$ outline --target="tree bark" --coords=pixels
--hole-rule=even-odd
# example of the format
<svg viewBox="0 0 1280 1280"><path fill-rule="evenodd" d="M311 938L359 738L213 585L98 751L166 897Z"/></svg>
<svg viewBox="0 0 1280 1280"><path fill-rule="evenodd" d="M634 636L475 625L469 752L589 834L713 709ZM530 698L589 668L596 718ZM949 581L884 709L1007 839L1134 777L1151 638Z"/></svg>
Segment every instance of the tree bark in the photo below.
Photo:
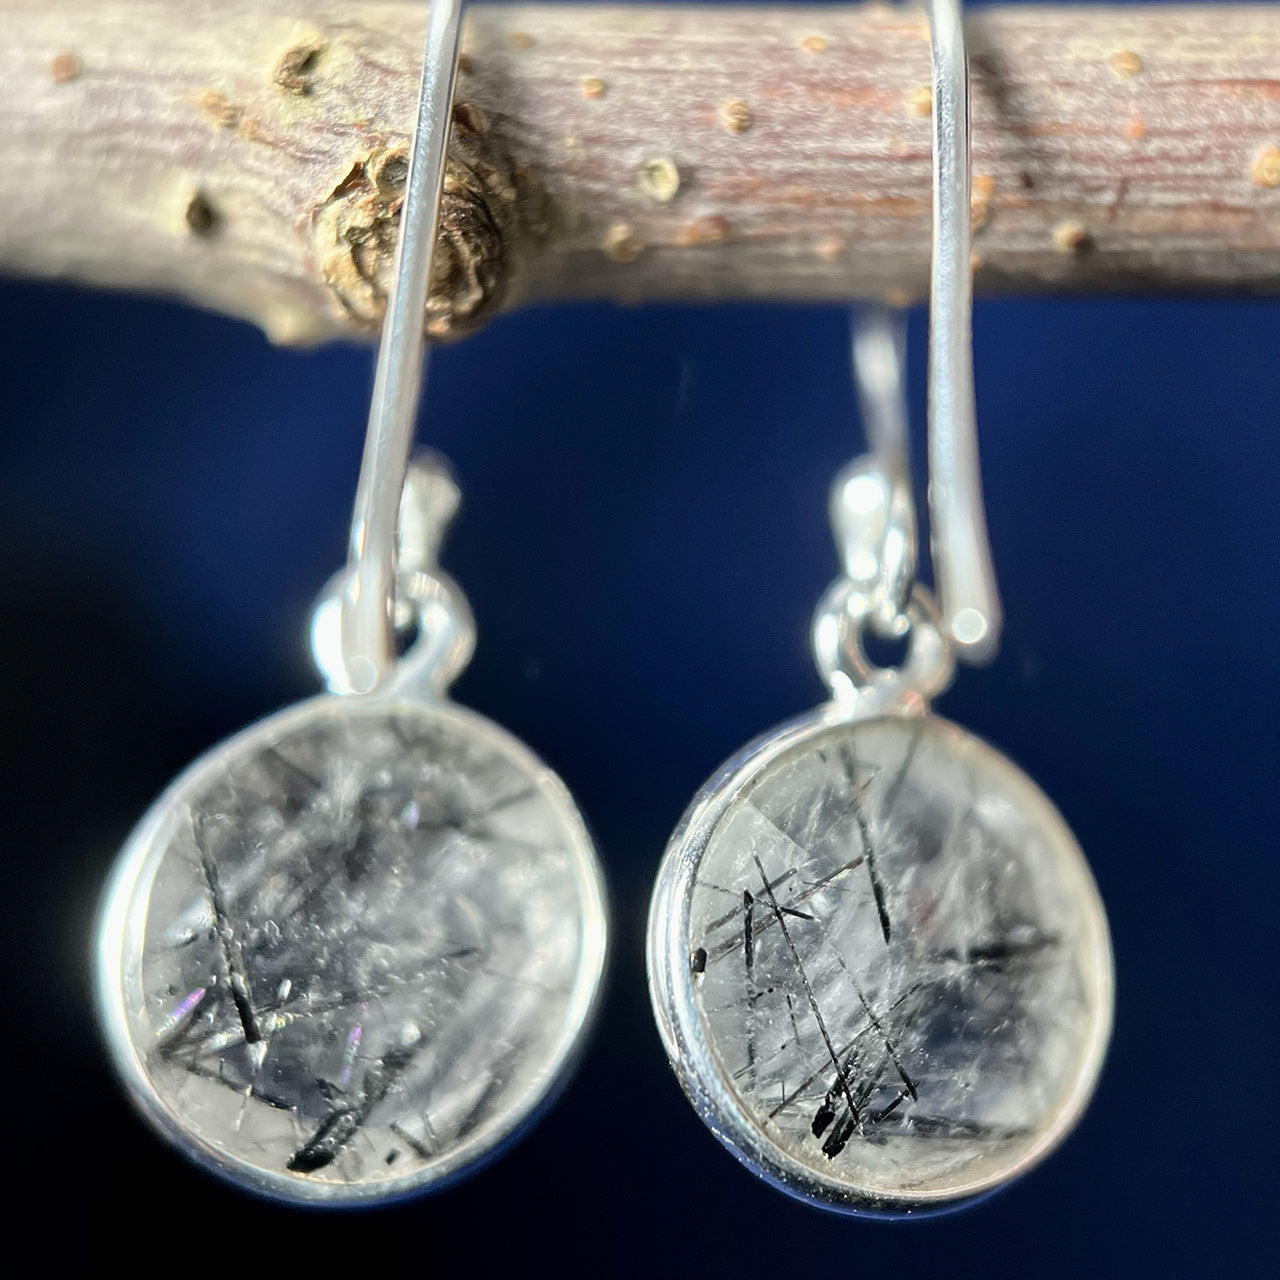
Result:
<svg viewBox="0 0 1280 1280"><path fill-rule="evenodd" d="M916 299L926 283L930 211L930 73L927 26L918 10L877 6L737 8L474 5L466 22L450 168L428 328L435 334L459 333L500 307L557 299ZM384 308L426 19L423 5L375 0L0 0L0 137L0 270L166 293L258 322L279 342L376 332ZM980 292L1280 292L1280 9L1272 6L978 8L968 16L973 70L975 264Z"/></svg>

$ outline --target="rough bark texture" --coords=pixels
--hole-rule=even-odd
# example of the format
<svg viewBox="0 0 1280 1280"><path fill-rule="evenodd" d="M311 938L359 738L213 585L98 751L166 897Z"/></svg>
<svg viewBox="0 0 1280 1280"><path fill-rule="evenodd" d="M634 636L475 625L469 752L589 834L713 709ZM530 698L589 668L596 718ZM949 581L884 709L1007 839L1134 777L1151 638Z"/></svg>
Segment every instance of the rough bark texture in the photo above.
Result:
<svg viewBox="0 0 1280 1280"><path fill-rule="evenodd" d="M919 12L876 6L746 8L477 6L467 20L449 184L429 327L438 334L461 331L500 306L568 297L836 299L919 296L925 278L930 214L928 30ZM0 270L169 293L256 321L280 342L376 331L383 309L425 21L421 5L374 0L0 0L0 123L7 161L0 169ZM974 150L977 281L980 291L1280 292L1280 7L982 8L968 17L974 76Z"/></svg>

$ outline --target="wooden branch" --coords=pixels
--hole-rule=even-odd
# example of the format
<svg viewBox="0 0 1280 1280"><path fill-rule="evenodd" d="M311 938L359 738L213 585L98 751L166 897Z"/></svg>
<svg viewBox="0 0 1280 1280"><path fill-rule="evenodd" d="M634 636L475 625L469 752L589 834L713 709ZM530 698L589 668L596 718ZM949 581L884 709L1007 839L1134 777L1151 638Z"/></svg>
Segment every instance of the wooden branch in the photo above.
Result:
<svg viewBox="0 0 1280 1280"><path fill-rule="evenodd" d="M476 5L469 15L430 329L440 334L465 329L498 305L576 297L830 299L919 296L925 278L930 211L928 31L917 11L884 7L628 8ZM369 0L0 0L0 137L0 269L168 293L256 321L281 342L376 330L389 272L425 16L420 4ZM982 291L1203 291L1276 293L1280 288L1280 7L985 8L971 12L977 280Z"/></svg>

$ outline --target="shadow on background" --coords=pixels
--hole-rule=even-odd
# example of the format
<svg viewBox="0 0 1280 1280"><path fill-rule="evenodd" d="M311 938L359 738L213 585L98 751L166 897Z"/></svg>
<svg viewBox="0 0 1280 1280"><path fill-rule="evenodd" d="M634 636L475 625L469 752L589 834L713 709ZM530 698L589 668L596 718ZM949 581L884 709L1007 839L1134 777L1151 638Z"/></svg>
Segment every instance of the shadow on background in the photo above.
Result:
<svg viewBox="0 0 1280 1280"><path fill-rule="evenodd" d="M820 698L806 643L810 611L837 566L825 521L826 485L858 445L841 309L559 309L518 314L436 357L422 436L454 460L466 504L444 556L479 618L480 650L455 693L525 738L566 778L596 828L614 901L614 957L601 1020L577 1076L549 1118L499 1165L438 1198L359 1216L308 1216L258 1204L191 1171L136 1122L107 1072L89 1008L87 955L94 901L116 848L154 794L200 750L255 717L315 690L303 645L308 604L342 557L371 377L368 350L274 351L250 328L164 304L7 285L4 422L0 454L8 925L19 989L9 1013L9 1162L23 1173L22 1215L73 1224L52 1242L159 1273L269 1269L272 1275L398 1274L759 1276L1260 1275L1275 1181L1275 831L1280 425L1274 384L1280 308L1258 304L986 304L977 311L977 371L990 520L1008 616L1005 650L992 670L963 673L940 709L1010 752L1060 805L1090 856L1112 918L1119 982L1116 1040L1096 1102L1069 1145L1020 1185L963 1215L907 1227L841 1221L788 1202L738 1169L693 1116L667 1068L648 1009L641 949L647 897L662 845L696 785L742 741ZM923 423L923 323L914 315L910 343L916 423Z"/></svg>

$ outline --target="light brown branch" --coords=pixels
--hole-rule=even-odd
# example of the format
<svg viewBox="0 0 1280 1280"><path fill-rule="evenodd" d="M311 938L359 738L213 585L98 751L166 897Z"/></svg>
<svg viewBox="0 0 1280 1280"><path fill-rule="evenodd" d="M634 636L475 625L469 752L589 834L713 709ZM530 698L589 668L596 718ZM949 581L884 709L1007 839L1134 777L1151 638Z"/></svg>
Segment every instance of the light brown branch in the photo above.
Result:
<svg viewBox="0 0 1280 1280"><path fill-rule="evenodd" d="M926 26L917 12L883 7L698 9L475 6L467 23L449 189L430 325L438 333L467 327L496 306L570 297L831 299L918 295L925 275L929 219L929 64ZM0 137L0 269L168 293L260 322L279 341L301 341L375 329L382 312L425 17L419 4L355 0L0 0ZM973 11L975 222L979 290L989 292L1098 290L1276 292L1280 287L1280 7L1008 8Z"/></svg>

